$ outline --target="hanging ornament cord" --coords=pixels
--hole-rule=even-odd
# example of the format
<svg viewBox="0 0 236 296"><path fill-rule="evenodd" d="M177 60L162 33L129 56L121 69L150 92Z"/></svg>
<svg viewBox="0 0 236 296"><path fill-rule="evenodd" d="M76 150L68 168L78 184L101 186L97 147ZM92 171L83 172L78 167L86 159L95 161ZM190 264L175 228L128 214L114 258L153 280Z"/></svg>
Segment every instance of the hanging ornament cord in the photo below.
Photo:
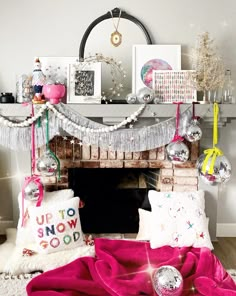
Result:
<svg viewBox="0 0 236 296"><path fill-rule="evenodd" d="M171 142L183 141L185 139L179 135L179 129L180 113L180 104L182 104L182 102L175 102L173 103L177 105L176 112L176 128L174 137Z"/></svg>
<svg viewBox="0 0 236 296"><path fill-rule="evenodd" d="M33 122L31 126L31 177L26 177L22 189L22 220L21 225L23 228L27 219L27 213L25 213L24 206L25 193L25 189L29 184L30 182L34 182L37 186L39 190L39 197L36 204L36 207L40 206L43 199L43 187L39 176L35 175L36 160L35 153L35 122ZM34 106L32 103L31 108L31 117L34 117Z"/></svg>
<svg viewBox="0 0 236 296"><path fill-rule="evenodd" d="M192 102L192 120L194 120L198 121L200 118L200 117L195 115L195 105L200 103L198 102Z"/></svg>
<svg viewBox="0 0 236 296"><path fill-rule="evenodd" d="M122 40L122 35L118 30L119 25L122 11L120 9L118 20L116 25L115 23L112 11L110 11L111 16L115 30L111 35L111 39L110 39L113 46L117 47L121 44Z"/></svg>
<svg viewBox="0 0 236 296"><path fill-rule="evenodd" d="M55 160L57 163L57 169L58 179L59 181L61 177L60 174L60 162L56 155L53 153L49 147L49 112L47 108L46 110L46 151L48 151Z"/></svg>
<svg viewBox="0 0 236 296"><path fill-rule="evenodd" d="M213 122L213 147L210 149L205 150L204 153L206 156L203 163L202 168L202 172L205 174L207 170L207 165L210 158L211 158L210 166L208 172L208 174L213 174L214 172L214 167L216 159L218 156L222 156L223 155L223 151L222 151L218 148L216 146L218 143L218 122L219 108L218 103L214 103L213 108L213 117L214 115Z"/></svg>

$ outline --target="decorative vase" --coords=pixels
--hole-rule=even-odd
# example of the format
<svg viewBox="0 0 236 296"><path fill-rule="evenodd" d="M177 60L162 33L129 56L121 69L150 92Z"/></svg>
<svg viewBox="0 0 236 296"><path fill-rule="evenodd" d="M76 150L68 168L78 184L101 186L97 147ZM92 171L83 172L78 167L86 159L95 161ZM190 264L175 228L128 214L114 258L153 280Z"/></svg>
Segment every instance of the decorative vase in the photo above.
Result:
<svg viewBox="0 0 236 296"><path fill-rule="evenodd" d="M43 93L46 99L47 98L51 104L56 104L60 103L62 97L63 98L65 94L65 85L63 84L47 84L43 86Z"/></svg>

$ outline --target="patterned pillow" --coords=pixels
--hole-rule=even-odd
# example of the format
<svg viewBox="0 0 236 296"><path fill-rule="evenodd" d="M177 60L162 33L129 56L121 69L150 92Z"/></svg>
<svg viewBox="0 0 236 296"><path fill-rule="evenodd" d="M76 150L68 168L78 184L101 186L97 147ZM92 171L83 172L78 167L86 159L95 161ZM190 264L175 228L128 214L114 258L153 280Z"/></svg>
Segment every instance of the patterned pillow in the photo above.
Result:
<svg viewBox="0 0 236 296"><path fill-rule="evenodd" d="M149 194L149 200L152 208L151 221L151 236L150 240L151 248L157 248L166 245L173 247L193 246L194 247L208 247L209 249L213 249L208 229L208 222L205 213L205 208L204 191L185 192L158 192L150 189Z"/></svg>
<svg viewBox="0 0 236 296"><path fill-rule="evenodd" d="M151 212L140 208L138 209L139 215L139 230L137 235L136 240L140 240L149 241L151 236L151 229L150 231L151 223Z"/></svg>
<svg viewBox="0 0 236 296"><path fill-rule="evenodd" d="M16 245L19 246L26 247L30 244L34 243L34 238L32 234L30 224L30 220L27 213L28 213L28 208L31 206L35 206L37 202L28 200L24 200L24 212L23 214L22 203L22 196L21 191L18 196L19 212L19 219L17 228ZM63 189L65 190L61 190L50 192L45 192L43 202L42 200L42 205L47 205L55 203L55 202L68 200L75 196L73 190L69 189ZM22 227L22 217L24 214L27 219L26 219L24 227Z"/></svg>
<svg viewBox="0 0 236 296"><path fill-rule="evenodd" d="M76 197L69 200L61 202L54 203L48 206L32 207L29 208L29 212L31 228L39 251L41 253L50 253L68 249L71 249L85 244L83 240L83 236L81 226L79 212L79 199L80 198Z"/></svg>

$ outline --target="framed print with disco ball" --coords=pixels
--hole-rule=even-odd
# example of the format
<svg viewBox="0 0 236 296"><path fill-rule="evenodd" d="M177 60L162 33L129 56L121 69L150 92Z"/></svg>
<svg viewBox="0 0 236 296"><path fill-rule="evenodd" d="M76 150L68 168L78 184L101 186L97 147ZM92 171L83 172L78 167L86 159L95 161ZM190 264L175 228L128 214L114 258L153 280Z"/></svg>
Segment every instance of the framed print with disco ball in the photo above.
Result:
<svg viewBox="0 0 236 296"><path fill-rule="evenodd" d="M181 70L181 45L150 45L133 45L132 62L132 93L137 93L141 88L147 87L153 90L153 70Z"/></svg>

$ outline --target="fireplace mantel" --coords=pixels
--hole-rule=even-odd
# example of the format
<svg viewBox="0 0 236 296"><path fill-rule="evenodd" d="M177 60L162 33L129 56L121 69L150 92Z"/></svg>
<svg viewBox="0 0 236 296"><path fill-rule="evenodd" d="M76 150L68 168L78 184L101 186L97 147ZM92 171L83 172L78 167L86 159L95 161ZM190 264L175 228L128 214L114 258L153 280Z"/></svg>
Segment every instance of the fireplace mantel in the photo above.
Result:
<svg viewBox="0 0 236 296"><path fill-rule="evenodd" d="M110 118L116 118L118 122L120 119L125 118L129 116L138 109L140 105L136 104L72 104L68 104L68 106L82 115L89 118L103 118L104 123L109 121ZM168 104L148 104L144 111L140 116L142 118L169 118L175 116L176 109L176 105ZM23 106L19 104L0 104L0 115L10 117L25 117L30 116L31 110L31 106ZM236 104L220 104L220 121L223 123L227 123L232 119L236 119ZM212 119L213 115L213 105L205 104L200 104L195 106L195 111L196 115L201 117L207 121ZM181 111L183 111L190 107L190 104L181 104Z"/></svg>

